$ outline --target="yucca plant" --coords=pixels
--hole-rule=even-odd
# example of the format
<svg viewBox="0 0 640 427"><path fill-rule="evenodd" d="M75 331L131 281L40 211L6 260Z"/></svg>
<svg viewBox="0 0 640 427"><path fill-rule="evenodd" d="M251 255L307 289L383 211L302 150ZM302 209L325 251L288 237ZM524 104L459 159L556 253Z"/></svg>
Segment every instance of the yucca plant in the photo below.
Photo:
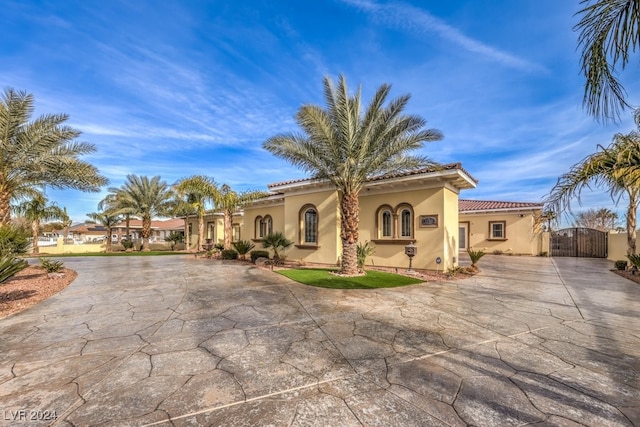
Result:
<svg viewBox="0 0 640 427"><path fill-rule="evenodd" d="M43 269L48 273L55 273L59 272L63 269L64 265L62 261L50 260L52 259L46 258L40 258L40 264Z"/></svg>
<svg viewBox="0 0 640 427"><path fill-rule="evenodd" d="M8 279L24 269L28 266L28 262L23 259L18 259L13 256L9 255L5 255L0 257L0 283L4 282Z"/></svg>
<svg viewBox="0 0 640 427"><path fill-rule="evenodd" d="M477 268L477 265L478 261L486 254L481 250L476 250L470 249L467 251L470 257L472 264L472 268Z"/></svg>
<svg viewBox="0 0 640 427"><path fill-rule="evenodd" d="M238 240L240 241L232 242L232 246L234 247L241 259L246 260L246 254L250 252L255 246L251 241L245 240Z"/></svg>
<svg viewBox="0 0 640 427"><path fill-rule="evenodd" d="M369 257L375 253L375 248L369 245L368 241L363 244L359 242L357 246L357 251L358 267L360 271L364 271L364 266L366 262L366 258Z"/></svg>

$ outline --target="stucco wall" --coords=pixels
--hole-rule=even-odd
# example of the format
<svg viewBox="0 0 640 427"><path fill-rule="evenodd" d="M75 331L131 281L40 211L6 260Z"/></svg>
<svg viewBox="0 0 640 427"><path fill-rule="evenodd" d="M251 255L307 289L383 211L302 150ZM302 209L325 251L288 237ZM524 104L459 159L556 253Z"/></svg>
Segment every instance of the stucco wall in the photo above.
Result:
<svg viewBox="0 0 640 427"><path fill-rule="evenodd" d="M627 260L626 256L627 252L627 233L612 233L608 235L608 254L607 258L612 261L623 260ZM639 235L636 231L636 237L637 247L640 247L640 242L638 239Z"/></svg>
<svg viewBox="0 0 640 427"><path fill-rule="evenodd" d="M469 247L475 250L482 250L487 253L491 253L497 250L506 253L532 255L539 255L543 249L542 238L542 233L538 233L534 232L534 217L533 213L507 213L483 214L460 214L460 222L469 222ZM506 221L506 240L490 240L489 222L493 221Z"/></svg>
<svg viewBox="0 0 640 427"><path fill-rule="evenodd" d="M298 195L287 195L284 209L284 229L286 237L293 241L295 245L304 246L303 237L300 233L301 227L300 211L306 205L311 204L318 210L318 244L316 248L300 247L293 246L285 253L288 259L314 263L336 264L341 252L340 248L339 218L337 196L336 191L323 191Z"/></svg>
<svg viewBox="0 0 640 427"><path fill-rule="evenodd" d="M376 223L376 213L379 207L386 204L394 208L399 205L406 203L413 207L414 216L413 220L414 232L413 239L417 248L417 254L414 258L412 264L413 268L422 269L447 269L454 265L454 257L457 257L457 240L458 214L457 195L452 191L439 188L400 192L373 194L369 195L365 194L360 196L360 242L371 241L378 239ZM409 258L404 253L406 242L398 244L390 240L379 241L370 245L375 247L375 254L367 260L367 264L407 268L409 264ZM438 227L420 227L419 218L424 215L438 215ZM435 262L438 256L443 262L439 265Z"/></svg>

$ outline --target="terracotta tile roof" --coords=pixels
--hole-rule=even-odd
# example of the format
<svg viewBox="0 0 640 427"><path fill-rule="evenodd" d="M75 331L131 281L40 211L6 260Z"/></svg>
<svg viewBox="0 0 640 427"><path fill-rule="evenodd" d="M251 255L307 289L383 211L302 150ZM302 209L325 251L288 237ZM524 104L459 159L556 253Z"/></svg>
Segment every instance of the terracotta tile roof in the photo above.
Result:
<svg viewBox="0 0 640 427"><path fill-rule="evenodd" d="M446 170L460 170L470 177L475 183L479 182L474 178L462 167L460 163L451 163L449 164L442 165L438 168L432 167L428 167L414 170L390 173L369 178L367 182L378 181L401 177L418 175ZM311 182L318 179L316 178L304 178L300 179L292 180L268 184L268 188L273 188L293 184L307 182Z"/></svg>
<svg viewBox="0 0 640 427"><path fill-rule="evenodd" d="M531 202L517 202L495 201L476 200L460 199L459 202L459 212L471 211L494 210L504 210L527 209L543 209L543 203Z"/></svg>

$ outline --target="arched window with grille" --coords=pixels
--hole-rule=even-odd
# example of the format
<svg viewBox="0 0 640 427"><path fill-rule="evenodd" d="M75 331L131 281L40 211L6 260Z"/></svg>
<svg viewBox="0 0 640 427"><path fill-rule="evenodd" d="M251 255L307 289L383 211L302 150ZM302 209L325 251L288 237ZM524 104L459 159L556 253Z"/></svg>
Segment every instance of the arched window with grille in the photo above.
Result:
<svg viewBox="0 0 640 427"><path fill-rule="evenodd" d="M301 228L300 233L301 239L301 244L318 245L318 212L314 205L304 205L300 212L300 222Z"/></svg>
<svg viewBox="0 0 640 427"><path fill-rule="evenodd" d="M409 208L402 208L400 212L400 216L401 230L400 236L404 238L409 238L413 236L413 214Z"/></svg>
<svg viewBox="0 0 640 427"><path fill-rule="evenodd" d="M254 234L256 239L262 239L264 236L264 224L263 217L261 216L257 216L255 220L255 232Z"/></svg>
<svg viewBox="0 0 640 427"><path fill-rule="evenodd" d="M386 209L382 211L381 220L381 232L382 230L381 236L384 238L392 238L392 230L393 222L392 213L390 209Z"/></svg>
<svg viewBox="0 0 640 427"><path fill-rule="evenodd" d="M263 225L264 229L263 234L265 236L270 234L273 233L273 221L270 215L266 215L263 220Z"/></svg>

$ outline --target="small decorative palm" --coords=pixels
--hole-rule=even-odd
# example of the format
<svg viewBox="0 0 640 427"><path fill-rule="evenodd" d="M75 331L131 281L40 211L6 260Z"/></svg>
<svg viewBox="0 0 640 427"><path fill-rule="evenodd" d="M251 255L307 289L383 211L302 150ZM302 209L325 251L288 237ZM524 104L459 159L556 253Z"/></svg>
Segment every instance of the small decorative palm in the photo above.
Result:
<svg viewBox="0 0 640 427"><path fill-rule="evenodd" d="M293 242L287 239L282 232L275 232L271 233L264 237L263 242L263 247L268 249L269 248L273 249L274 255L273 259L276 264L280 262L280 258L279 251L285 250L291 246Z"/></svg>
<svg viewBox="0 0 640 427"><path fill-rule="evenodd" d="M480 258L482 258L485 254L483 251L479 250L474 250L470 249L469 248L468 253L472 262L472 267L477 268L477 264Z"/></svg>
<svg viewBox="0 0 640 427"><path fill-rule="evenodd" d="M256 245L251 242L246 240L239 240L241 241L232 242L232 246L234 247L241 259L246 260L246 254L250 252L255 246Z"/></svg>
<svg viewBox="0 0 640 427"><path fill-rule="evenodd" d="M629 254L631 255L627 255L627 257L631 263L634 267L633 274L635 274L635 270L636 271L640 269L640 255L638 254Z"/></svg>

